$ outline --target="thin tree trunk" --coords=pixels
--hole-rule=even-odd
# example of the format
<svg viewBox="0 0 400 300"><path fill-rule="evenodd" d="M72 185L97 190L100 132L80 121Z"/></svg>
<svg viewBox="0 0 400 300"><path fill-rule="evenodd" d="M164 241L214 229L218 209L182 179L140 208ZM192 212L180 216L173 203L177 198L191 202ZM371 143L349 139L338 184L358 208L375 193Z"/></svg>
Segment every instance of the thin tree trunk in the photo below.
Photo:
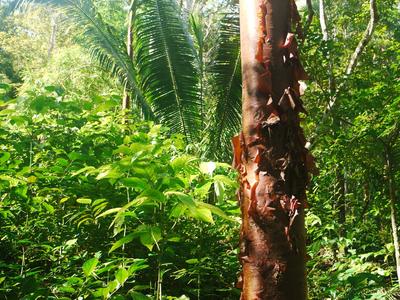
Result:
<svg viewBox="0 0 400 300"><path fill-rule="evenodd" d="M49 61L50 57L51 59L52 53L56 45L56 41L57 25L57 19L58 15L54 14L51 17L51 33L49 39L49 44L48 51L47 55Z"/></svg>
<svg viewBox="0 0 400 300"><path fill-rule="evenodd" d="M326 17L324 4L324 0L319 0L319 17L321 29L323 35L323 39L324 41L328 41L329 36L328 33L326 21Z"/></svg>
<svg viewBox="0 0 400 300"><path fill-rule="evenodd" d="M339 237L344 237L346 234L345 226L346 220L346 201L347 187L345 175L343 173L342 168L336 170L337 188L337 200L336 204L338 213L339 233Z"/></svg>
<svg viewBox="0 0 400 300"><path fill-rule="evenodd" d="M128 16L127 45L127 53L130 58L131 63L133 60L133 30L132 30L134 15L134 6L135 0L132 0L130 7ZM125 110L129 109L131 106L131 101L129 93L128 83L126 83L124 87L124 91L122 103L122 109Z"/></svg>
<svg viewBox="0 0 400 300"><path fill-rule="evenodd" d="M314 169L313 159L305 147L306 142L299 124L299 112L305 112L299 97L299 80L308 79L299 61L296 41L292 29L298 27L299 23L297 9L293 0L240 0L241 34L241 46L243 81L243 130L241 134L233 138L234 152L234 165L240 171L241 187L239 194L242 216L240 251L240 259L243 269L238 285L242 288L241 300L281 299L298 300L306 299L305 244L304 211L306 200L305 190L308 179L308 169Z"/></svg>
<svg viewBox="0 0 400 300"><path fill-rule="evenodd" d="M392 158L391 160L389 149L386 152L386 171L387 175L389 192L390 204L390 210L392 233L393 240L395 252L395 259L397 275L398 282L400 285L400 256L399 241L398 232L397 228L398 228L396 217L396 196L395 185L393 175Z"/></svg>

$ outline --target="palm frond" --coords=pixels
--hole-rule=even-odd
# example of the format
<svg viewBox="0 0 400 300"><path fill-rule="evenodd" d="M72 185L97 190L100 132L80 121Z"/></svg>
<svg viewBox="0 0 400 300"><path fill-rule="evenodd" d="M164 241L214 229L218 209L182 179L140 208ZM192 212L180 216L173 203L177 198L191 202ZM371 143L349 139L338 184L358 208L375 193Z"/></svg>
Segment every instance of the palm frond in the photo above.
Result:
<svg viewBox="0 0 400 300"><path fill-rule="evenodd" d="M157 119L163 124L169 127L171 131L184 134L188 140L195 140L195 134L199 127L199 112L200 102L198 73L195 67L195 57L193 43L187 30L187 26L180 14L180 10L175 0L145 0L138 8L134 25L135 37L135 55L140 81L145 95L152 105Z"/></svg>
<svg viewBox="0 0 400 300"><path fill-rule="evenodd" d="M195 48L196 50L195 54L196 58L196 67L198 71L199 75L199 84L200 102L201 100L200 107L200 111L201 121L204 122L205 106L205 78L206 73L205 50L204 22L199 14L192 13L190 16L189 21L192 36L193 34Z"/></svg>
<svg viewBox="0 0 400 300"><path fill-rule="evenodd" d="M127 52L126 45L112 27L108 25L102 20L101 15L97 12L92 0L66 0L66 14L74 21L75 25L83 30L82 35L86 45L89 45L89 50L92 57L105 69L112 75L120 79L123 84L127 83L128 86L135 96L138 108L146 119L153 119L154 115L150 106L147 102L142 92L137 83L137 75L133 64Z"/></svg>
<svg viewBox="0 0 400 300"><path fill-rule="evenodd" d="M207 131L209 133L208 140L209 146L207 147L209 152L207 156L215 159L226 160L230 157L232 136L236 135L240 129L241 123L241 95L242 91L241 84L240 38L239 21L239 16L237 11L226 14L221 21L217 43L219 44L215 57L214 62L210 69L211 80L210 85L212 88L213 100L211 114L213 118Z"/></svg>

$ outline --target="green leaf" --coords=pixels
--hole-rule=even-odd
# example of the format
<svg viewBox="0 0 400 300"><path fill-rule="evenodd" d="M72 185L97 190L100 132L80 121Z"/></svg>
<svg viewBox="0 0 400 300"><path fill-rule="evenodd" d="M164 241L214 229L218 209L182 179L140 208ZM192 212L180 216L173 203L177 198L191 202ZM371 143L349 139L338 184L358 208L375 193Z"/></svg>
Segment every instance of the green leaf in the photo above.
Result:
<svg viewBox="0 0 400 300"><path fill-rule="evenodd" d="M71 176L73 177L85 172L90 173L92 171L96 170L96 168L92 166L87 166L83 168L74 172L73 172Z"/></svg>
<svg viewBox="0 0 400 300"><path fill-rule="evenodd" d="M196 207L196 205L193 199L193 197L182 192L176 191L168 191L164 193L167 196L176 196L179 201L190 209L195 209Z"/></svg>
<svg viewBox="0 0 400 300"><path fill-rule="evenodd" d="M199 263L199 260L197 259L190 259L186 260L186 263L191 264L195 264Z"/></svg>
<svg viewBox="0 0 400 300"><path fill-rule="evenodd" d="M104 216L118 212L123 208L120 207L115 208L109 209L105 211L97 216L96 215L96 219L99 218L104 217Z"/></svg>
<svg viewBox="0 0 400 300"><path fill-rule="evenodd" d="M137 82L137 77L136 70L132 61L126 50L126 46L121 41L111 26L104 22L93 1L68 0L66 8L68 17L80 28L82 28L86 43L92 57L98 61L100 65L112 75L120 80L120 82L126 82L129 88L136 96L131 98L135 103L144 117L147 119L154 119L154 114L151 107L143 95L142 90ZM134 2L135 6L131 9L135 10L136 2Z"/></svg>
<svg viewBox="0 0 400 300"><path fill-rule="evenodd" d="M115 275L115 277L118 282L122 287L127 279L128 279L129 275L128 271L126 269L122 268L121 268L119 269L118 269Z"/></svg>
<svg viewBox="0 0 400 300"><path fill-rule="evenodd" d="M11 156L12 155L8 152L3 152L2 156L0 158L0 164L2 164L9 160L9 159Z"/></svg>
<svg viewBox="0 0 400 300"><path fill-rule="evenodd" d="M98 258L95 257L86 261L85 262L82 267L83 272L87 278L88 277L91 276L94 271L95 270L97 265L99 261Z"/></svg>
<svg viewBox="0 0 400 300"><path fill-rule="evenodd" d="M207 134L208 143L207 148L208 157L213 157L216 159L226 161L230 160L231 138L240 131L242 106L242 79L241 75L239 14L236 12L225 14L219 23L218 30L218 47L212 64L209 69L210 77L210 91L216 102L209 113L213 117L208 127Z"/></svg>
<svg viewBox="0 0 400 300"><path fill-rule="evenodd" d="M141 3L137 12L134 26L136 34L135 50L137 61L136 63L145 95L155 109L155 114L159 122L169 127L172 132L184 134L187 139L198 138L195 134L199 127L200 119L201 99L198 87L199 81L198 73L195 67L195 51L191 37L188 32L180 12L180 8L176 1L150 0Z"/></svg>
<svg viewBox="0 0 400 300"><path fill-rule="evenodd" d="M120 182L126 187L130 187L141 190L144 190L148 188L148 185L146 181L136 177L130 177L126 178L120 179Z"/></svg>
<svg viewBox="0 0 400 300"><path fill-rule="evenodd" d="M165 203L165 199L166 201L164 194L157 190L153 189L146 189L138 196L140 197L144 197L151 201L163 203Z"/></svg>
<svg viewBox="0 0 400 300"><path fill-rule="evenodd" d="M70 152L72 153L68 153L68 158L72 161L78 160L78 159L82 158L82 154L81 154L77 152Z"/></svg>
<svg viewBox="0 0 400 300"><path fill-rule="evenodd" d="M149 267L150 266L146 264L146 260L144 259L135 259L135 260L131 266L129 267L128 272L130 275L134 274L138 271L145 269Z"/></svg>
<svg viewBox="0 0 400 300"><path fill-rule="evenodd" d="M203 198L205 197L209 194L211 186L212 186L213 182L208 182L203 185L195 189L195 193L201 197L199 198Z"/></svg>
<svg viewBox="0 0 400 300"><path fill-rule="evenodd" d="M177 203L172 209L170 212L169 217L170 218L178 218L185 214L183 213L187 210L187 206L181 203Z"/></svg>
<svg viewBox="0 0 400 300"><path fill-rule="evenodd" d="M69 200L71 198L67 197L63 197L59 202L61 204Z"/></svg>
<svg viewBox="0 0 400 300"><path fill-rule="evenodd" d="M215 206L208 203L202 202L197 202L197 205L200 207L206 208L210 210L213 214L217 215L227 220L231 221L236 222L236 220L230 217L223 211L219 208Z"/></svg>
<svg viewBox="0 0 400 300"><path fill-rule="evenodd" d="M140 226L139 226L137 230L138 230L140 237L140 242L145 246L146 246L151 252L154 246L154 245L158 243L161 239L162 238L161 234L161 230L159 227L142 225Z"/></svg>
<svg viewBox="0 0 400 300"><path fill-rule="evenodd" d="M121 246L130 242L137 237L138 237L138 233L137 232L133 232L129 234L115 242L109 251L109 253L110 253L121 247Z"/></svg>
<svg viewBox="0 0 400 300"><path fill-rule="evenodd" d="M214 224L214 222L211 211L210 209L203 207L198 207L200 208L196 208L195 211L191 212L194 218L210 223Z"/></svg>
<svg viewBox="0 0 400 300"><path fill-rule="evenodd" d="M117 169L112 167L112 166L107 165L105 166L104 166L99 169L99 173L96 178L96 180L99 180L107 178L116 179L120 178L124 175Z"/></svg>
<svg viewBox="0 0 400 300"><path fill-rule="evenodd" d="M81 204L91 204L92 200L87 198L79 198L75 201Z"/></svg>
<svg viewBox="0 0 400 300"><path fill-rule="evenodd" d="M67 247L70 247L76 244L77 243L77 239L73 239L66 241L65 244Z"/></svg>

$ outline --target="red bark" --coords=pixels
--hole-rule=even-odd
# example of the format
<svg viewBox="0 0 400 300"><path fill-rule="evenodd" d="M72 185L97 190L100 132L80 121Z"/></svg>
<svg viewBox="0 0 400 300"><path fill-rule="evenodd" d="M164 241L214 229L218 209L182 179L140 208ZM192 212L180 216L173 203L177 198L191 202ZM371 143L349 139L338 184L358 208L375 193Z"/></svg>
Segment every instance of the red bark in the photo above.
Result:
<svg viewBox="0 0 400 300"><path fill-rule="evenodd" d="M282 299L299 300L306 299L304 208L306 204L305 188L308 182L308 171L315 168L312 157L305 147L306 141L300 125L299 112L306 113L300 98L298 81L308 78L299 60L295 35L292 31L299 31L299 19L294 0L241 0L241 43L243 82L243 129L241 134L233 139L234 151L234 164L240 173L241 188L239 194L239 200L242 212L242 224L240 241L240 259L243 269L238 285L242 288L242 300L270 299Z"/></svg>

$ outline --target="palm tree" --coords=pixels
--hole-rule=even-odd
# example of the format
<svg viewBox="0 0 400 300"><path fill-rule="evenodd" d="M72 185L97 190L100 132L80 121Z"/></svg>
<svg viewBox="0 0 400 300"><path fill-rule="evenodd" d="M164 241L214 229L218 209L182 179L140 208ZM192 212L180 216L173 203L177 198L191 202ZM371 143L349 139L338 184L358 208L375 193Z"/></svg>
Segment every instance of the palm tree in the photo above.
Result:
<svg viewBox="0 0 400 300"><path fill-rule="evenodd" d="M130 6L135 12L129 11L127 15L134 15L133 22L128 26L132 33L132 53L123 38L124 34L114 28L103 19L92 0L65 0L66 15L82 30L83 41L89 45L90 54L105 69L120 80L129 92L132 105L146 119L153 120L170 128L171 132L183 134L188 142L206 145L199 151L209 158L228 159L231 137L239 130L240 124L241 90L241 79L239 41L239 21L236 6L230 6L219 22L219 28L211 33L201 18L201 11L195 10L188 17L176 0L134 0Z"/></svg>

